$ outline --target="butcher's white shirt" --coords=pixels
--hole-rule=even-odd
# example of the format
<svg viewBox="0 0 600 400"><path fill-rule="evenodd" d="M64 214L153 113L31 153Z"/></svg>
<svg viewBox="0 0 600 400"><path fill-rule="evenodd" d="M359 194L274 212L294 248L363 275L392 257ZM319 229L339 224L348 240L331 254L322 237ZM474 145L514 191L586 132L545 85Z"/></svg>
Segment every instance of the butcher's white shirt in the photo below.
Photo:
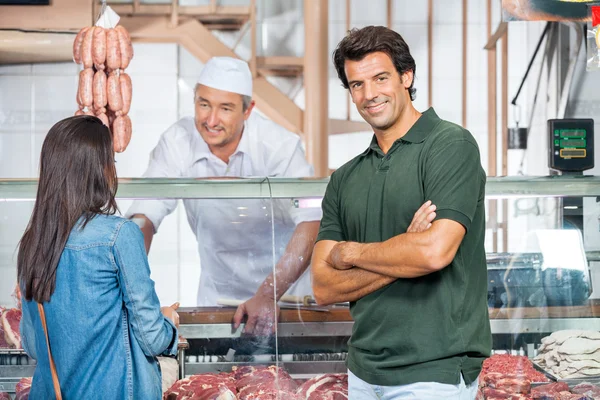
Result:
<svg viewBox="0 0 600 400"><path fill-rule="evenodd" d="M304 221L319 221L322 215L320 208L295 208L289 199L273 200L273 212L276 235L272 235L271 214L271 199L184 199L184 204L190 226L196 235L202 268L197 299L199 306L216 305L218 298L245 300L254 295L258 287L273 269L272 239L275 238L275 262L279 260L296 225ZM313 169L306 161L299 137L253 112L246 122L240 143L227 164L211 153L207 145L196 128L193 117L184 117L164 132L150 156L149 165L143 177L178 177L189 178L226 176L237 177L307 177L313 175ZM136 214L144 214L158 229L164 217L176 208L178 200L167 199L163 200L136 200L126 213L126 218ZM286 293L301 295L311 294L310 274L308 269Z"/></svg>

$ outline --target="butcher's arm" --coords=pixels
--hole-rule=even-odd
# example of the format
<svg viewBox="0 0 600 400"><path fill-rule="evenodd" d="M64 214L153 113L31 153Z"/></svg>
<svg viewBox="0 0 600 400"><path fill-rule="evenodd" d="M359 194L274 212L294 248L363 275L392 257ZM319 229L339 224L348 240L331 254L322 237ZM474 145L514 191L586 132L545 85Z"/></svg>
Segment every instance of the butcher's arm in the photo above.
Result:
<svg viewBox="0 0 600 400"><path fill-rule="evenodd" d="M314 245L319 229L319 221L307 221L299 224L294 231L282 257L279 260L275 267L277 279L276 291L275 295L277 300L289 289L306 270L310 263ZM274 292L273 288L274 277L272 272L261 285L257 291L257 295L268 295L272 300Z"/></svg>
<svg viewBox="0 0 600 400"><path fill-rule="evenodd" d="M454 258L466 231L461 223L448 219L441 219L432 223L431 228L423 232L406 233L395 236L383 242L371 243L341 242L331 250L330 261L333 267L339 269L356 268L397 278L413 278L423 276L441 270L450 264Z"/></svg>
<svg viewBox="0 0 600 400"><path fill-rule="evenodd" d="M355 301L393 282L396 278L378 273L358 268L352 268L343 270L334 268L329 259L330 252L339 242L328 240L323 240L316 243L314 248L311 266L312 270L312 283L315 299L318 304L325 305L341 302Z"/></svg>
<svg viewBox="0 0 600 400"><path fill-rule="evenodd" d="M264 280L253 297L238 307L233 319L233 326L236 330L246 314L248 318L244 333L267 334L273 330L275 311L275 297L278 301L289 288L308 268L319 227L319 221L305 221L297 225L287 246L284 253L275 266L276 274L276 288L274 288L274 277L273 272Z"/></svg>
<svg viewBox="0 0 600 400"><path fill-rule="evenodd" d="M142 232L143 233L145 249L148 255L150 248L155 232L155 228L152 222L145 215L141 214L134 214L130 219L137 224Z"/></svg>

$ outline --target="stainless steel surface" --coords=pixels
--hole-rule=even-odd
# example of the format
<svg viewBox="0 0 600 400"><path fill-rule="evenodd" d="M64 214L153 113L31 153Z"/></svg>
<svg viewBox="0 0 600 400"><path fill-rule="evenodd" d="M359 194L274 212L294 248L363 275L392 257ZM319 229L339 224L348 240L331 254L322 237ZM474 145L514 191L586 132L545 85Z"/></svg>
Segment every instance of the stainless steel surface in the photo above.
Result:
<svg viewBox="0 0 600 400"><path fill-rule="evenodd" d="M344 361L294 361L292 362L280 362L279 364L292 375L297 374L301 374L305 375L310 374L314 375L328 373L347 373L347 368ZM224 371L229 372L233 366L250 365L258 365L254 363L216 362L211 363L186 363L186 373L189 375Z"/></svg>
<svg viewBox="0 0 600 400"><path fill-rule="evenodd" d="M257 178L237 179L190 179L129 178L120 180L117 199L195 198L285 198L320 197L324 195L328 179ZM486 194L489 198L526 197L573 197L600 196L600 176L560 176L533 177L512 176L508 177L487 177ZM37 188L37 180L33 179L22 180L0 179L0 201L34 200Z"/></svg>
<svg viewBox="0 0 600 400"><path fill-rule="evenodd" d="M491 319L490 323L493 334L547 333L567 329L600 330L600 319L596 318L546 318L544 319ZM328 322L290 323L280 324L278 331L279 337L315 337L338 336L351 336L353 322L347 322ZM235 338L240 337L243 326L233 333L230 324L190 324L180 326L180 331L182 335L189 339Z"/></svg>
<svg viewBox="0 0 600 400"><path fill-rule="evenodd" d="M571 329L596 330L600 330L600 319L596 318L550 318L546 319L516 319L504 320L496 319L490 320L491 329L493 334L510 334L533 333L549 333L560 330Z"/></svg>
<svg viewBox="0 0 600 400"><path fill-rule="evenodd" d="M309 322L305 323L288 323L280 324L278 328L278 337L308 337L331 336L350 336L353 322ZM232 332L231 324L181 324L179 330L181 335L188 339L236 338L241 336L244 324L238 328L236 332Z"/></svg>
<svg viewBox="0 0 600 400"><path fill-rule="evenodd" d="M36 365L13 365L11 366L0 366L0 378L16 378L20 379L23 377L32 377L35 369Z"/></svg>
<svg viewBox="0 0 600 400"><path fill-rule="evenodd" d="M14 394L15 392L15 387L18 382L21 378L17 378L3 377L1 374L1 370L0 373L0 392L6 392L10 394Z"/></svg>

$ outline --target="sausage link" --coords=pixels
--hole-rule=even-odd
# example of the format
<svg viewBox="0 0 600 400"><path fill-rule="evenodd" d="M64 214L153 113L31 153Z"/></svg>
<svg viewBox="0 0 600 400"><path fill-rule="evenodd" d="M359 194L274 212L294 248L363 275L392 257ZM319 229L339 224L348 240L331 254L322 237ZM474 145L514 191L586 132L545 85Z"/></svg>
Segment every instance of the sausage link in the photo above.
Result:
<svg viewBox="0 0 600 400"><path fill-rule="evenodd" d="M121 58L120 69L126 69L130 63L130 62L133 57L133 49L131 39L129 33L123 26L119 25L114 29L118 32L119 45L121 53Z"/></svg>
<svg viewBox="0 0 600 400"><path fill-rule="evenodd" d="M113 123L113 151L120 153L124 151L131 140L132 128L131 121L128 115L123 115L116 118Z"/></svg>
<svg viewBox="0 0 600 400"><path fill-rule="evenodd" d="M94 74L93 87L93 105L94 109L99 109L105 107L107 104L107 79L106 75L103 71L99 70Z"/></svg>
<svg viewBox="0 0 600 400"><path fill-rule="evenodd" d="M93 41L92 52L93 62L97 70L102 70L106 67L104 66L106 59L106 32L104 28L100 27L95 27L93 34Z"/></svg>
<svg viewBox="0 0 600 400"><path fill-rule="evenodd" d="M120 114L127 114L130 109L132 97L132 84L130 76L123 72L119 75L120 88L122 96L123 105L121 111L120 109Z"/></svg>
<svg viewBox="0 0 600 400"><path fill-rule="evenodd" d="M93 65L92 49L94 32L96 27L90 27L83 39L81 47L81 58L84 68L91 68Z"/></svg>
<svg viewBox="0 0 600 400"><path fill-rule="evenodd" d="M93 88L94 72L92 68L86 68L81 71L79 77L79 96L82 105L86 107L91 108L93 103Z"/></svg>
<svg viewBox="0 0 600 400"><path fill-rule="evenodd" d="M122 97L120 86L119 77L116 73L112 73L108 78L108 82L107 86L108 90L108 103L109 109L116 112L121 110L123 106L123 102Z"/></svg>
<svg viewBox="0 0 600 400"><path fill-rule="evenodd" d="M111 28L106 31L107 52L106 55L106 66L112 70L116 70L120 68L121 64L121 54L119 42L118 34L116 30Z"/></svg>
<svg viewBox="0 0 600 400"><path fill-rule="evenodd" d="M86 114L80 109L78 109L75 113L74 115L77 116Z"/></svg>
<svg viewBox="0 0 600 400"><path fill-rule="evenodd" d="M76 64L80 64L82 63L81 54L81 49L82 43L86 34L90 27L84 27L79 31L74 40L73 45L73 59Z"/></svg>
<svg viewBox="0 0 600 400"><path fill-rule="evenodd" d="M97 114L97 116L102 122L105 126L110 127L108 118L106 114L104 113L99 113L101 114Z"/></svg>

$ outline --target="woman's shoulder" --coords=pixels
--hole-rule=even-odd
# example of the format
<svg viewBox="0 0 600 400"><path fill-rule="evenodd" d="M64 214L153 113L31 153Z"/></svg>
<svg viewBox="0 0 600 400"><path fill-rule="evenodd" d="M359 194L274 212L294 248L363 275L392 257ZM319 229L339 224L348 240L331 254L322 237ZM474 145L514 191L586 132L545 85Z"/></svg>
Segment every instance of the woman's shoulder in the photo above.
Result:
<svg viewBox="0 0 600 400"><path fill-rule="evenodd" d="M124 225L135 224L127 219L120 216L112 215L96 215L85 224L82 217L72 230L66 246L73 247L108 245L113 245Z"/></svg>

